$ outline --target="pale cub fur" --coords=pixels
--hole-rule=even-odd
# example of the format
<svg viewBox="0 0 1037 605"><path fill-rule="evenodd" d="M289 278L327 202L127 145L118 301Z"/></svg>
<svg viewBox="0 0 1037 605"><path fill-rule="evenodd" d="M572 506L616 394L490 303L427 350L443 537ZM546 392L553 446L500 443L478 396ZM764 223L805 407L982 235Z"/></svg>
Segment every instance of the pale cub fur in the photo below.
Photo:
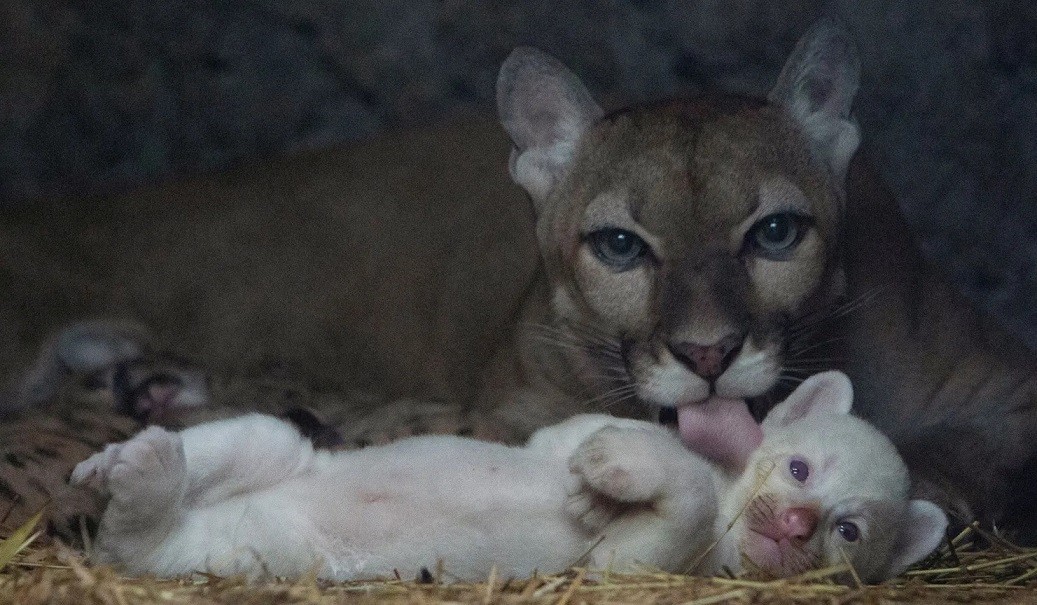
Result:
<svg viewBox="0 0 1037 605"><path fill-rule="evenodd" d="M321 577L341 580L390 574L394 569L410 575L441 560L452 575L467 579L484 578L495 565L504 576L563 570L588 554L590 567L628 569L639 563L671 571L741 569L743 554L770 573L786 575L839 561L842 547L864 577L875 581L898 573L937 546L947 521L932 503L908 500L907 471L889 441L866 423L849 417L849 383L841 373L827 373L808 380L764 424L764 440L742 477L732 477L684 447L673 433L655 424L601 415L581 415L535 433L524 448L453 437L421 437L357 451L316 451L291 425L259 414L200 425L175 434L153 426L126 443L110 446L76 467L72 482L90 484L112 493L96 544L99 559L123 565L130 572L173 576L195 572L297 575L316 569ZM777 501L776 515L811 507L817 531L775 538L769 551L757 536L765 520L738 521L732 533L723 531L749 496ZM814 465L815 479L801 491L788 488L779 467L759 485L758 468L781 466L790 452ZM860 525L860 537L850 542L833 528L851 519ZM709 549L719 534L721 546ZM830 439L833 430L846 438Z"/></svg>

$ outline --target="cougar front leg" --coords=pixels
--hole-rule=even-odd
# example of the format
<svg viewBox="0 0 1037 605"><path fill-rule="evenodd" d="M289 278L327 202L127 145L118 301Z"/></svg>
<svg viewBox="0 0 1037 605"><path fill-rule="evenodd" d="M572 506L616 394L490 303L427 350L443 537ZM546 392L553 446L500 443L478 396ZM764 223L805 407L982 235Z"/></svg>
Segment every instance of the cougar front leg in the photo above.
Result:
<svg viewBox="0 0 1037 605"><path fill-rule="evenodd" d="M482 440L515 443L520 442L525 436L512 433L507 426L491 414L456 404L423 401L415 399L402 399L383 404L358 419L349 418L335 424L347 447L363 447L369 445L380 445L408 437L431 434L441 434L467 436Z"/></svg>
<svg viewBox="0 0 1037 605"><path fill-rule="evenodd" d="M73 323L55 333L43 343L36 358L22 374L14 379L0 402L0 410L12 411L35 406L47 402L55 396L62 381L69 374L87 376L114 367L120 363L140 357L149 347L150 337L146 329L134 323L109 320L98 320Z"/></svg>

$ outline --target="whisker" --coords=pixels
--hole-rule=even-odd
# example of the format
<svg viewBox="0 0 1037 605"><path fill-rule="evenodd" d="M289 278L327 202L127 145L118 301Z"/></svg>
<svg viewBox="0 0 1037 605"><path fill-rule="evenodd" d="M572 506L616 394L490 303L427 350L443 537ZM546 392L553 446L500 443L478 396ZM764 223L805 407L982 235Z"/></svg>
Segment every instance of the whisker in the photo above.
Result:
<svg viewBox="0 0 1037 605"><path fill-rule="evenodd" d="M823 347L844 341L845 339L841 337L835 337L814 341L809 341L802 344L798 343L790 343L788 347L788 353L790 357L798 356L804 353Z"/></svg>
<svg viewBox="0 0 1037 605"><path fill-rule="evenodd" d="M582 407L590 407L607 400L613 399L612 403L605 406L612 405L625 401L637 392L637 384L626 384L604 392L582 403Z"/></svg>
<svg viewBox="0 0 1037 605"><path fill-rule="evenodd" d="M825 322L841 318L874 301L888 289L884 286L877 286L855 297L829 307L808 314L800 318L789 328L789 335L790 339L801 337L812 329Z"/></svg>

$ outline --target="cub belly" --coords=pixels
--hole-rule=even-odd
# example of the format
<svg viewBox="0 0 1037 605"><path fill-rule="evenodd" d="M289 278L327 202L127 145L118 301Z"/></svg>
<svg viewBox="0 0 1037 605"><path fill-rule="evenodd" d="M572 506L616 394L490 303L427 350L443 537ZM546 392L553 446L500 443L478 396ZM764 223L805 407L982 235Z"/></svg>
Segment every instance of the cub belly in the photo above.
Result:
<svg viewBox="0 0 1037 605"><path fill-rule="evenodd" d="M370 448L345 455L328 455L319 473L285 483L282 492L308 495L297 504L312 520L327 563L328 577L385 574L394 569L409 577L425 567L433 570L440 560L449 573L464 579L486 578L494 564L502 575L530 576L536 569L553 570L569 568L586 551L590 535L563 509L572 479L565 460L535 451L464 439L440 437L409 439L391 448ZM337 540L328 536L350 536Z"/></svg>

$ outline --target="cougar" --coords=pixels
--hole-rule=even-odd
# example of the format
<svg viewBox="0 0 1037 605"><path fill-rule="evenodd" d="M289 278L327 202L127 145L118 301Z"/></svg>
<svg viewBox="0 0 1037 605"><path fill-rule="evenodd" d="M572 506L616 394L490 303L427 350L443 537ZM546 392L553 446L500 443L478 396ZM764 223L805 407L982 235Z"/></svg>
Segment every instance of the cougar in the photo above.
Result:
<svg viewBox="0 0 1037 605"><path fill-rule="evenodd" d="M582 410L675 421L684 432L697 407L714 397L748 399L760 414L812 372L840 367L856 387L858 412L893 440L913 473L915 495L932 500L960 519L1023 520L1034 482L1010 481L1032 470L1037 441L1033 354L973 307L919 255L900 210L858 151L860 134L850 112L859 81L859 60L852 42L836 24L822 20L803 36L765 99L716 94L603 110L575 75L554 58L532 48L517 48L503 63L497 85L498 113L506 138L484 119L468 118L449 127L402 134L362 146L263 163L113 198L44 201L4 213L0 227L0 363L7 375L6 407L23 408L46 396L45 381L23 379L41 339L65 323L89 317L117 318L150 327L160 344L207 367L284 372L330 388L350 387L451 405L458 425L493 431L514 442ZM369 431L387 433L402 422L399 406L364 419ZM507 173L526 196L506 182Z"/></svg>

